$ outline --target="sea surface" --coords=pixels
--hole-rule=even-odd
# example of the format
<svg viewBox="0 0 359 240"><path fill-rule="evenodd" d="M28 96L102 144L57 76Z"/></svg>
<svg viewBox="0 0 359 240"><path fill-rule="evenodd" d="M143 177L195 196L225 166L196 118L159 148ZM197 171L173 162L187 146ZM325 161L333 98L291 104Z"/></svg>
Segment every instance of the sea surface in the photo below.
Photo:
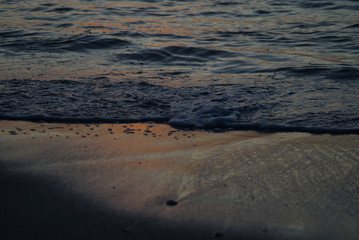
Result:
<svg viewBox="0 0 359 240"><path fill-rule="evenodd" d="M359 0L304 0L158 1L62 0L51 1L41 0L24 1L16 0L1 0L0 5L0 119L14 119L71 122L139 122L143 121L164 122L179 128L204 129L221 129L296 130L335 133L359 133Z"/></svg>

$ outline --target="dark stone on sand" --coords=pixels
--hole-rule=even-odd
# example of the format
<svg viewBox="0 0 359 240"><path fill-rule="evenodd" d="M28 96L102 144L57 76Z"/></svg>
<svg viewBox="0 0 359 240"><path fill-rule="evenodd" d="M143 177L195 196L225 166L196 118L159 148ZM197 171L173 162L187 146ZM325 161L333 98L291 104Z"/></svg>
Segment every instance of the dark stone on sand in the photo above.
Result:
<svg viewBox="0 0 359 240"><path fill-rule="evenodd" d="M223 236L223 234L218 232L214 234L215 238L222 238Z"/></svg>
<svg viewBox="0 0 359 240"><path fill-rule="evenodd" d="M168 200L166 203L167 206L176 206L178 203L176 201L172 200Z"/></svg>
<svg viewBox="0 0 359 240"><path fill-rule="evenodd" d="M14 131L10 131L8 132L12 135L16 135L18 134Z"/></svg>
<svg viewBox="0 0 359 240"><path fill-rule="evenodd" d="M65 127L51 127L47 128L51 130L52 129L63 129Z"/></svg>

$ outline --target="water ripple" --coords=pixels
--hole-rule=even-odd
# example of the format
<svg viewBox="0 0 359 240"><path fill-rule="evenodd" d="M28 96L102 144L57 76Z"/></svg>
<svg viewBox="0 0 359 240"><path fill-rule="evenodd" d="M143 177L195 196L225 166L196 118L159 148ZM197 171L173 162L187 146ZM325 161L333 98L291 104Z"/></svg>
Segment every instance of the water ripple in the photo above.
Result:
<svg viewBox="0 0 359 240"><path fill-rule="evenodd" d="M46 1L35 0L31 1L0 1L0 73L0 117L25 117L38 116L55 119L89 119L93 116L98 119L143 119L155 118L183 126L185 122L192 127L227 126L287 126L305 129L309 126L331 128L357 128L359 107L359 63L358 2L351 0L281 1L277 0L207 1L122 1L107 0L91 1L73 0Z"/></svg>

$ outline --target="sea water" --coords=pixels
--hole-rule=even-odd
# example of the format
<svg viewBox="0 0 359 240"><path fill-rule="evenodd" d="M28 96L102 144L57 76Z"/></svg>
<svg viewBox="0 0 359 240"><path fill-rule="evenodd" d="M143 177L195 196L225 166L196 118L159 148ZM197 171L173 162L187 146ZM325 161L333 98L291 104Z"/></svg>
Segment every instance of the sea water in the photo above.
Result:
<svg viewBox="0 0 359 240"><path fill-rule="evenodd" d="M359 133L359 0L289 0L155 1L67 0L34 0L30 1L2 0L0 7L0 119L102 122L149 121L169 123L174 126L198 129L255 129L300 130Z"/></svg>

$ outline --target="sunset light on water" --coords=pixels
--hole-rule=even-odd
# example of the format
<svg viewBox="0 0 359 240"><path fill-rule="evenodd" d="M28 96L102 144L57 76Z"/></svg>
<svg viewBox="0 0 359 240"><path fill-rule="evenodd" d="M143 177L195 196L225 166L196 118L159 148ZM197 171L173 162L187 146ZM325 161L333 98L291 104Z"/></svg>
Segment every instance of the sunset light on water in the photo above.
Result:
<svg viewBox="0 0 359 240"><path fill-rule="evenodd" d="M359 2L355 0L243 0L193 1L151 0L125 1L103 0L34 0L30 1L4 0L0 2L0 203L5 239L215 239L358 239L359 139Z"/></svg>

